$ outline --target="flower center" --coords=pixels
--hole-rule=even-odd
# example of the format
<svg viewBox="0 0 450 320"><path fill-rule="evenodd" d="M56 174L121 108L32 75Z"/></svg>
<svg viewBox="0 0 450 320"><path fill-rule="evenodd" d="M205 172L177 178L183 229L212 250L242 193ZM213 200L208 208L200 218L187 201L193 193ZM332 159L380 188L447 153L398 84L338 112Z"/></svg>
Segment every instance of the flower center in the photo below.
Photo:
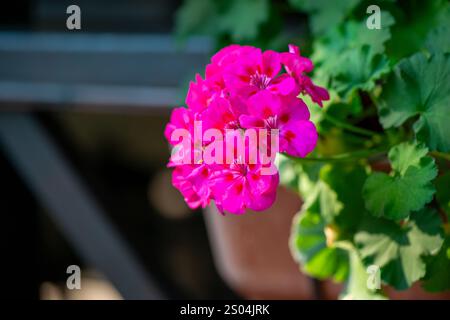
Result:
<svg viewBox="0 0 450 320"><path fill-rule="evenodd" d="M270 78L264 74L259 74L258 72L256 73L250 77L250 84L262 90L267 88L270 83L271 79L272 78Z"/></svg>
<svg viewBox="0 0 450 320"><path fill-rule="evenodd" d="M248 172L248 168L246 164L242 163L242 160L240 159L236 159L234 162L230 167L235 171L240 172L238 173L242 176L246 176L247 172Z"/></svg>
<svg viewBox="0 0 450 320"><path fill-rule="evenodd" d="M271 116L264 120L265 128L270 129L277 129L278 127L278 122L277 115L273 116Z"/></svg>
<svg viewBox="0 0 450 320"><path fill-rule="evenodd" d="M226 124L225 125L225 129L240 129L240 125L238 120L233 120L231 121Z"/></svg>

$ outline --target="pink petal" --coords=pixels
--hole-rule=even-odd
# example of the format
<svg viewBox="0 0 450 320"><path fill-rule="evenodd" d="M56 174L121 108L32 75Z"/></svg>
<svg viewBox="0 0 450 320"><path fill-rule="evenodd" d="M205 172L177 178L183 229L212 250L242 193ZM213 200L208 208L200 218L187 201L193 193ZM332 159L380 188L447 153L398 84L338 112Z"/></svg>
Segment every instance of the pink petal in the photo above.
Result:
<svg viewBox="0 0 450 320"><path fill-rule="evenodd" d="M282 107L280 111L278 119L280 124L284 124L290 121L301 120L309 120L310 116L309 110L306 104L301 99L294 96L286 96L282 98Z"/></svg>
<svg viewBox="0 0 450 320"><path fill-rule="evenodd" d="M311 99L322 107L323 106L322 101L325 101L330 99L328 91L324 88L316 85L311 81L310 85L305 87L305 89L304 89L309 96L310 94Z"/></svg>
<svg viewBox="0 0 450 320"><path fill-rule="evenodd" d="M224 67L229 65L235 62L240 58L246 55L251 53L253 51L257 50L257 48L250 46L231 45L226 47L225 47L219 51L211 58L211 62L216 65L220 67Z"/></svg>
<svg viewBox="0 0 450 320"><path fill-rule="evenodd" d="M262 58L262 73L270 77L270 78L274 78L279 72L281 68L281 61L279 53L276 52L271 50L268 50L263 53Z"/></svg>
<svg viewBox="0 0 450 320"><path fill-rule="evenodd" d="M210 198L204 194L200 194L196 192L192 184L188 179L188 176L192 173L193 166L188 165L176 166L172 174L172 182L173 186L177 188L182 194L186 202L191 209L198 208L200 206L204 207L209 204Z"/></svg>
<svg viewBox="0 0 450 320"><path fill-rule="evenodd" d="M279 93L284 96L286 95L290 95L291 94L297 96L300 92L300 90L296 83L295 79L290 76L286 74L284 74L272 80L268 89L275 94Z"/></svg>
<svg viewBox="0 0 450 320"><path fill-rule="evenodd" d="M234 122L238 123L238 118L234 115L232 111L230 102L226 99L218 97L212 99L209 107L202 114L202 120L203 130L205 130L213 128L221 130L225 129L227 125Z"/></svg>
<svg viewBox="0 0 450 320"><path fill-rule="evenodd" d="M164 134L167 140L170 144L174 145L178 143L178 141L172 141L172 134L175 129L185 129L190 132L192 130L194 119L193 121L193 116L192 112L187 109L183 107L179 107L172 110L170 121L165 128Z"/></svg>
<svg viewBox="0 0 450 320"><path fill-rule="evenodd" d="M248 99L248 110L250 114L261 118L262 119L266 119L274 116L279 113L281 106L281 102L279 97L273 94L266 90L262 90Z"/></svg>
<svg viewBox="0 0 450 320"><path fill-rule="evenodd" d="M290 53L300 56L300 52L299 47L293 44L289 44L288 46L289 50Z"/></svg>
<svg viewBox="0 0 450 320"><path fill-rule="evenodd" d="M264 122L261 118L249 115L241 115L239 118L240 125L244 128L260 128L264 127Z"/></svg>
<svg viewBox="0 0 450 320"><path fill-rule="evenodd" d="M289 155L302 158L311 152L312 152L316 145L318 137L316 129L313 123L309 121L293 121L282 127L280 131L280 151L285 152Z"/></svg>
<svg viewBox="0 0 450 320"><path fill-rule="evenodd" d="M262 176L260 168L256 171L252 171L248 172L246 177L247 177L251 190L252 194L256 195L265 193L266 192L272 189L273 179L272 175L263 175Z"/></svg>

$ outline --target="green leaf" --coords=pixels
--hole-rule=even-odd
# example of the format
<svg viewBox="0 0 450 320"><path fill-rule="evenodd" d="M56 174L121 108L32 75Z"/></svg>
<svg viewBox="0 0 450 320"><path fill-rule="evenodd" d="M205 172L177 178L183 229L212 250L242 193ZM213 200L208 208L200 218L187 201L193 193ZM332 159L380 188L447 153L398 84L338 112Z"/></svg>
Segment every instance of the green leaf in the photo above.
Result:
<svg viewBox="0 0 450 320"><path fill-rule="evenodd" d="M357 21L352 20L337 28L332 29L326 36L320 38L314 42L314 53L312 58L317 67L315 71L315 79L324 84L328 82L330 78L340 74L341 79L338 80L338 89L342 91L349 90L356 85L363 84L370 79L370 74L366 73L376 72L377 62L385 63L386 58L381 55L384 51L384 43L391 37L390 28L395 21L388 11L381 11L381 29L368 29L365 20ZM370 49L363 49L366 45ZM377 75L375 74L373 80Z"/></svg>
<svg viewBox="0 0 450 320"><path fill-rule="evenodd" d="M396 146L391 149L388 155L393 170L403 176L406 172L411 166L420 166L422 159L427 155L428 151L426 147L421 144L410 142L406 142L400 144Z"/></svg>
<svg viewBox="0 0 450 320"><path fill-rule="evenodd" d="M359 4L360 0L333 1L325 0L289 0L290 4L295 8L310 14L310 26L313 33L318 34L325 32L327 29L332 28L342 22L355 7Z"/></svg>
<svg viewBox="0 0 450 320"><path fill-rule="evenodd" d="M343 52L348 50L359 49L366 45L370 46L372 54L380 54L385 52L385 42L390 39L391 35L390 28L395 23L394 19L390 13L385 11L381 11L381 29L368 29L365 20L357 21L351 20L340 26L331 30L324 36L317 39L314 44L314 52L312 58L315 63L323 66L325 63L338 65L333 60L339 57ZM332 71L329 67L326 71Z"/></svg>
<svg viewBox="0 0 450 320"><path fill-rule="evenodd" d="M437 213L430 209L423 209L423 210L413 213L410 220L401 225L388 220L371 218L368 216L360 231L355 235L355 242L366 266L373 265L380 267L382 280L395 288L400 290L408 288L416 281L422 278L426 272L426 265L423 258L428 256L437 254L443 243L442 234L441 221Z"/></svg>
<svg viewBox="0 0 450 320"><path fill-rule="evenodd" d="M423 286L427 291L434 292L438 292L448 290L450 290L450 236L447 236L439 252L436 256L429 259L430 261L427 268L427 274L424 279Z"/></svg>
<svg viewBox="0 0 450 320"><path fill-rule="evenodd" d="M303 170L299 177L299 187L304 199L304 204L301 211L295 220L291 238L291 246L293 254L297 261L302 264L304 272L321 279L333 277L337 282L346 279L348 268L348 257L346 251L336 245L347 239L352 239L354 231L359 224L364 212L364 204L361 193L361 189L367 175L366 166L358 164L349 164L319 165L315 164L307 166L302 166Z"/></svg>
<svg viewBox="0 0 450 320"><path fill-rule="evenodd" d="M331 188L327 183L320 181L316 186L317 198L319 202L318 206L321 214L328 223L331 223L337 215L341 212L343 208L343 204L339 200L336 191Z"/></svg>
<svg viewBox="0 0 450 320"><path fill-rule="evenodd" d="M175 34L182 39L191 35L201 34L219 37L225 35L229 35L234 42L242 42L246 40L251 40L255 41L260 31L260 26L269 20L270 14L270 5L269 0L185 0L182 5L177 11L176 14Z"/></svg>
<svg viewBox="0 0 450 320"><path fill-rule="evenodd" d="M176 11L175 28L175 32L180 39L195 34L204 34L215 35L218 30L217 24L218 14L218 9L215 1L195 0L184 0L182 6Z"/></svg>
<svg viewBox="0 0 450 320"><path fill-rule="evenodd" d="M426 41L425 46L430 53L450 53L450 20L448 20L446 24L438 27L430 32L427 37Z"/></svg>
<svg viewBox="0 0 450 320"><path fill-rule="evenodd" d="M328 186L336 196L336 203L328 216L332 217L331 221L337 225L342 231L353 232L363 216L364 208L364 202L361 191L367 176L367 171L365 166L361 165L336 164L334 165L327 165L322 168L320 173L321 181ZM325 207L323 204L321 208Z"/></svg>
<svg viewBox="0 0 450 320"><path fill-rule="evenodd" d="M448 112L450 104L450 55L436 55L428 59L421 52L411 57L403 60L397 65L385 84L378 106L380 121L384 128L399 127L408 119L418 116L418 120L414 124L413 128L416 134L417 139L426 143L431 150L437 150L446 152L450 151L450 112Z"/></svg>
<svg viewBox="0 0 450 320"><path fill-rule="evenodd" d="M318 163L312 162L314 163L304 163L299 166L298 186L298 190L305 204L309 202L314 202L317 196L316 189L316 185L319 180L319 175L320 171L323 166L323 163L317 162Z"/></svg>
<svg viewBox="0 0 450 320"><path fill-rule="evenodd" d="M363 263L356 249L352 248L349 250L350 264L350 271L348 280L344 292L341 294L340 299L347 300L383 300L387 298L378 291L380 290L371 290L368 285L369 275L366 268Z"/></svg>
<svg viewBox="0 0 450 320"><path fill-rule="evenodd" d="M304 172L299 175L299 189L304 201L303 208L306 210L311 210L320 214L324 219L325 223L332 223L335 217L342 209L342 203L338 201L336 192L327 184L322 181L318 177L311 180ZM308 166L310 170L319 170L321 171L311 173L320 175L320 173L324 167L321 165L319 166Z"/></svg>
<svg viewBox="0 0 450 320"><path fill-rule="evenodd" d="M380 19L381 25L381 29L368 29L366 23L366 18L359 22L351 21L346 22L343 28L346 30L344 34L349 47L359 48L365 45L370 46L372 54L380 54L385 52L385 44L391 37L391 27L395 24L395 20L389 12L385 11L381 11Z"/></svg>
<svg viewBox="0 0 450 320"><path fill-rule="evenodd" d="M379 54L373 55L369 46L365 45L359 50L352 50L343 54L339 60L339 65L335 71L335 76L333 82L334 87L339 94L344 97L347 97L357 90L370 91L375 87L375 80L379 79L382 75L387 73L390 71L389 62L385 56Z"/></svg>
<svg viewBox="0 0 450 320"><path fill-rule="evenodd" d="M365 19L359 21L351 20L340 26L332 29L325 35L317 39L314 45L314 61L319 62L327 59L327 51L337 55L338 55L340 51L347 49L361 48L362 46L367 45L371 47L373 53L384 53L384 46L386 41L390 39L391 35L390 30L391 26L396 22L390 13L385 11L381 11L381 29L369 29L367 28Z"/></svg>
<svg viewBox="0 0 450 320"><path fill-rule="evenodd" d="M441 207L447 214L448 219L450 219L450 171L447 171L446 173L441 176L440 176L435 180L436 192L436 197L437 201Z"/></svg>
<svg viewBox="0 0 450 320"><path fill-rule="evenodd" d="M366 181L363 188L363 194L367 210L377 217L384 217L395 220L399 220L407 218L411 212L421 209L425 204L431 201L435 190L431 182L437 176L437 169L433 158L426 156L428 150L423 145L411 143L403 143L392 148L388 155L391 163L392 171L390 175L380 172L376 172L369 176Z"/></svg>
<svg viewBox="0 0 450 320"><path fill-rule="evenodd" d="M320 279L324 279L332 277L335 281L343 281L347 277L348 271L348 257L346 251L335 247L327 246L327 241L325 233L326 223L323 217L316 211L317 207L313 206L303 210L298 214L294 220L290 243L291 251L295 260L300 263L304 272L312 276Z"/></svg>
<svg viewBox="0 0 450 320"><path fill-rule="evenodd" d="M258 34L259 26L269 19L269 0L229 0L229 6L218 22L222 31L230 34L233 40L239 42L243 40L254 39Z"/></svg>
<svg viewBox="0 0 450 320"><path fill-rule="evenodd" d="M304 208L312 208L321 214L327 224L334 224L338 225L342 232L348 233L353 231L359 223L363 215L364 210L364 203L361 192L362 187L367 177L367 169L365 165L359 164L353 164L339 163L333 164L311 163L299 165L299 170L298 183L299 191L304 201Z"/></svg>

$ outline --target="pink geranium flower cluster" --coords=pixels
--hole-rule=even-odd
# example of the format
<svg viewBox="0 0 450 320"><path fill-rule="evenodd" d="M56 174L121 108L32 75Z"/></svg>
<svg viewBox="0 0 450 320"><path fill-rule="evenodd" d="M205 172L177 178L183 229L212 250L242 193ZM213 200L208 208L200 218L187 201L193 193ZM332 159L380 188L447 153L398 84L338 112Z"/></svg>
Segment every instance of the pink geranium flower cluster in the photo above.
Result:
<svg viewBox="0 0 450 320"><path fill-rule="evenodd" d="M322 106L322 101L330 99L328 93L324 88L315 85L307 75L314 68L310 59L301 56L298 47L290 44L289 52L261 51L258 47L231 45L221 50L211 58L211 63L207 65L204 79L198 74L195 82L191 82L186 99L187 108L181 107L173 110L170 121L165 130L166 139L175 147L179 142L179 138L173 133L178 129L184 129L194 136L196 130L201 130L200 135L210 128L222 132L233 129L245 131L252 129L266 129L275 130L278 134L278 151L297 157L304 157L314 149L317 141L317 134L315 126L309 119L309 109L298 95L303 94L309 95L314 102ZM279 176L276 170L270 174L264 172L265 165L258 156L255 164L247 162L238 155L230 162L206 163L200 154L213 140L203 139L199 144L192 140L193 151L186 156L194 161L187 163L174 160L173 155L168 166L174 168L172 183L182 194L190 208L205 207L213 200L220 211L238 214L244 213L247 208L258 211L266 209L274 203L279 182ZM229 139L225 138L219 142L227 145ZM245 144L246 152L253 147Z"/></svg>

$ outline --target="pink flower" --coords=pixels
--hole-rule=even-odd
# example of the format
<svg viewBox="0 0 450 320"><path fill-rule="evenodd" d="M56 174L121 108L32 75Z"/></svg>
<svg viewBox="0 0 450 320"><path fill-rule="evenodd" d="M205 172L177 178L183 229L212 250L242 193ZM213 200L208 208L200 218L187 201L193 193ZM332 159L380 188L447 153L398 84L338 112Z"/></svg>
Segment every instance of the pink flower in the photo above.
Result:
<svg viewBox="0 0 450 320"><path fill-rule="evenodd" d="M251 128L256 127L270 129L279 129L279 144L280 152L285 152L290 155L300 157L304 157L313 150L317 142L317 132L313 123L309 121L309 112L305 103L301 100L292 96L284 97L280 97L266 91L263 91L251 97L248 102L248 115L243 115L239 118L241 123L244 128Z"/></svg>
<svg viewBox="0 0 450 320"><path fill-rule="evenodd" d="M193 127L194 119L194 113L189 109L182 107L173 109L171 116L170 121L165 128L164 134L168 142L172 145L176 145L178 142L178 140L174 140L172 136L174 130L179 129L185 129L191 132Z"/></svg>
<svg viewBox="0 0 450 320"><path fill-rule="evenodd" d="M206 207L209 203L211 199L210 176L212 173L212 168L206 165L182 165L175 167L172 176L172 183L182 194L185 201L192 210L199 207Z"/></svg>
<svg viewBox="0 0 450 320"><path fill-rule="evenodd" d="M206 71L207 77L212 76L217 73L222 72L224 68L240 60L246 55L258 50L257 48L250 46L230 45L218 51L211 59L211 64L207 66Z"/></svg>
<svg viewBox="0 0 450 320"><path fill-rule="evenodd" d="M231 93L248 97L262 90L267 90L284 95L292 94L297 95L299 91L293 78L286 74L277 76L281 69L281 59L280 54L274 51L268 50L262 53L259 48L242 55L238 61L228 66L224 72L224 80Z"/></svg>
<svg viewBox="0 0 450 320"><path fill-rule="evenodd" d="M189 109L182 107L173 109L171 116L170 121L166 126L164 134L168 142L174 147L167 167L172 167L183 164L199 163L198 160L201 159L201 143L204 141L193 140L196 136L194 132L194 127L195 121L200 121L200 113L196 113ZM199 135L203 135L202 131L196 134Z"/></svg>
<svg viewBox="0 0 450 320"><path fill-rule="evenodd" d="M237 62L243 59L243 57L258 49L250 46L231 45L222 49L214 55L211 59L211 63L207 65L205 72L206 78L211 84L222 90L226 88L225 82L223 77L225 69Z"/></svg>
<svg viewBox="0 0 450 320"><path fill-rule="evenodd" d="M275 200L276 196L276 192L279 182L279 178L278 173L271 175L265 175L261 174L262 165L231 164L222 168L214 179L213 187L216 205L221 212L226 211L236 214L243 214L247 208L257 211L265 210L271 206Z"/></svg>
<svg viewBox="0 0 450 320"><path fill-rule="evenodd" d="M288 74L296 75L297 74L308 73L312 71L314 67L312 61L309 59L300 55L299 47L291 44L289 46L289 52L283 52L281 55L282 64L283 63Z"/></svg>
<svg viewBox="0 0 450 320"><path fill-rule="evenodd" d="M310 96L313 101L322 106L322 101L329 100L329 95L326 89L315 85L310 78L304 74L313 71L313 64L311 60L300 55L300 51L298 47L291 44L289 47L289 52L281 53L281 59L284 66L288 74L294 78L300 88L301 92Z"/></svg>
<svg viewBox="0 0 450 320"><path fill-rule="evenodd" d="M173 168L172 184L180 191L189 207L193 209L206 206L213 200L221 212L241 214L248 209L259 211L269 208L275 200L279 179L278 171L273 163L275 152L285 152L293 156L304 157L314 149L317 141L317 131L310 119L309 110L303 101L296 96L301 93L310 95L312 100L320 104L329 98L328 93L325 89L315 85L306 74L313 70L313 63L308 59L301 56L298 47L290 45L289 52L279 53L269 50L263 52L257 47L232 45L222 49L211 58L211 63L207 65L204 78L197 74L195 82L191 82L186 98L187 108L175 108L164 132L166 138L174 147L168 166ZM266 132L268 141L261 141L264 136ZM275 142L277 146L273 144L273 138L279 138Z"/></svg>
<svg viewBox="0 0 450 320"><path fill-rule="evenodd" d="M196 82L190 82L189 90L186 97L186 101L185 101L189 108L195 112L200 112L206 109L210 102L213 97L219 94L220 96L220 88L212 86L208 81L203 80L201 76L198 73L196 76Z"/></svg>
<svg viewBox="0 0 450 320"><path fill-rule="evenodd" d="M203 126L205 130L211 128L218 129L222 131L226 129L236 129L240 128L239 119L240 115L246 112L246 106L242 100L237 97L231 97L228 99L217 97L212 100L208 109L203 112L202 115Z"/></svg>

